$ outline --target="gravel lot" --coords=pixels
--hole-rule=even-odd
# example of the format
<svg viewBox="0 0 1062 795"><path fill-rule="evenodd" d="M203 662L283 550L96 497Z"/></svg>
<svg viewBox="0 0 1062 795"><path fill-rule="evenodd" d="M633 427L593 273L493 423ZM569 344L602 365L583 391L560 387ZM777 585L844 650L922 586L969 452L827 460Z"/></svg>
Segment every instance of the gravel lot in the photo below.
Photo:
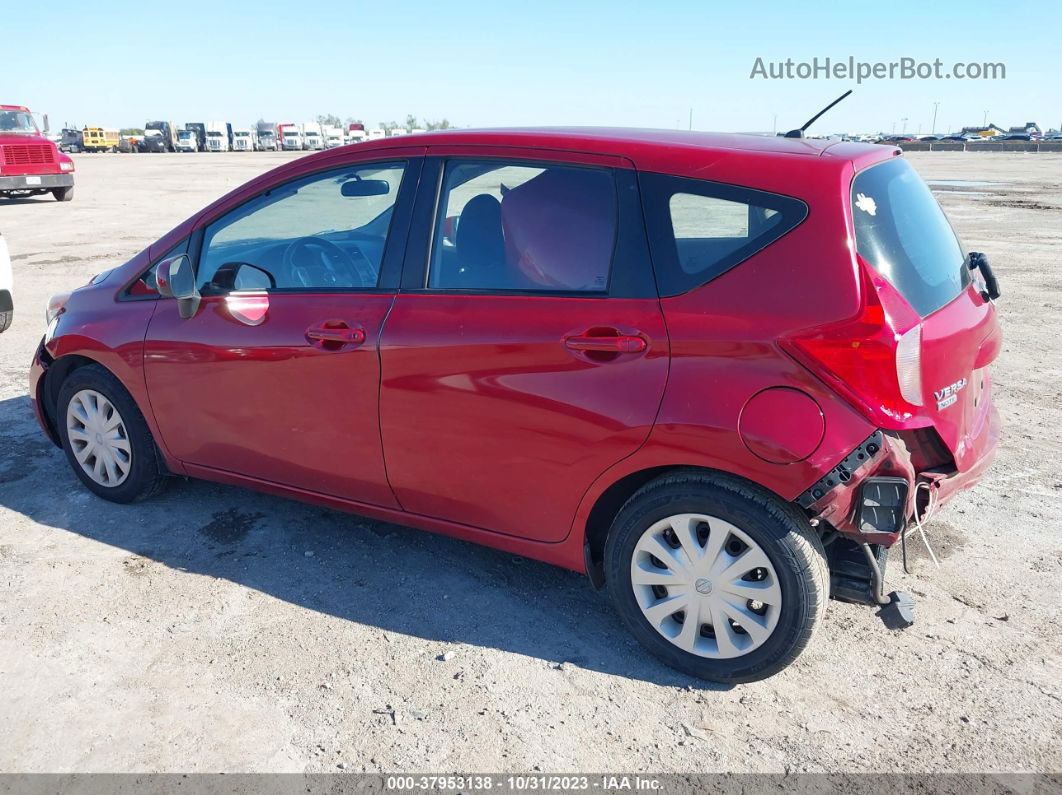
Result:
<svg viewBox="0 0 1062 795"><path fill-rule="evenodd" d="M16 282L15 326L0 337L0 727L0 771L775 771L1062 771L1062 473L1062 387L1062 276L1062 155L915 153L909 157L926 178L1005 183L941 188L942 202L969 248L989 252L1002 284L1006 347L993 372L1006 431L996 465L985 482L944 509L930 526L942 566L936 570L917 545L913 574L904 576L896 554L888 585L918 595L918 624L905 632L889 632L870 608L833 602L814 644L793 667L768 681L729 689L709 686L660 666L627 636L604 599L574 574L471 545L229 487L178 480L159 500L133 507L114 506L88 494L38 430L26 394L25 372L41 334L46 298L126 259L205 203L291 155L234 153L218 155L78 155L77 196L69 205L47 198L0 202L0 227L11 248Z"/></svg>

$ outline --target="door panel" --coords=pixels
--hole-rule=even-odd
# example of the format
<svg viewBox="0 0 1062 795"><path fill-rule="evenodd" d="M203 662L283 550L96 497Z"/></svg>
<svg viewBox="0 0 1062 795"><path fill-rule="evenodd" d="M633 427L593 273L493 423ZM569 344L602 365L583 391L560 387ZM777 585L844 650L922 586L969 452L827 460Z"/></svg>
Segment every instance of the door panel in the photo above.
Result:
<svg viewBox="0 0 1062 795"><path fill-rule="evenodd" d="M668 342L657 299L582 298L547 295L460 295L423 292L400 294L386 322L381 341L381 428L390 481L404 510L541 541L559 541L567 535L582 494L603 471L638 448L649 434L663 393L668 369ZM585 343L586 336L602 338L602 345Z"/></svg>
<svg viewBox="0 0 1062 795"><path fill-rule="evenodd" d="M206 296L194 318L181 319L172 301L158 301L145 340L145 374L153 412L168 451L182 461L382 506L397 507L384 472L378 425L379 362L376 348L382 324L394 297L383 293L296 294L237 293L227 296Z"/></svg>
<svg viewBox="0 0 1062 795"><path fill-rule="evenodd" d="M391 153L369 152L370 161L329 162L328 170L294 171L274 182L257 182L237 203L200 222L188 248L196 260L196 279L204 297L195 315L183 320L172 301L159 300L145 339L145 380L162 439L172 455L186 463L381 506L397 507L385 475L378 423L379 363L377 345L383 321L392 304L409 228L409 218L422 164L420 158L376 160Z"/></svg>
<svg viewBox="0 0 1062 795"><path fill-rule="evenodd" d="M581 153L484 147L431 147L426 158L402 275L402 287L381 336L381 430L390 482L404 510L537 541L557 542L568 534L581 497L600 474L639 447L648 436L661 401L669 365L668 341L652 274L636 178L626 161ZM614 193L601 178L608 173L614 181Z"/></svg>

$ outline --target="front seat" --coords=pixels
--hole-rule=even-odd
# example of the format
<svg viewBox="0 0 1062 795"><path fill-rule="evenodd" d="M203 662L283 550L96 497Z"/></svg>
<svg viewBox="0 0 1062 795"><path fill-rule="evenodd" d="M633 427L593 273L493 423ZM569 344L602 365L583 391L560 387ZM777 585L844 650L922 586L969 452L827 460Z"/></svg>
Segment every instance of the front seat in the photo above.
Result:
<svg viewBox="0 0 1062 795"><path fill-rule="evenodd" d="M501 283L506 277L505 258L505 249L501 218L501 204L496 198L488 194L480 194L468 201L464 207L459 220L455 240L457 267L455 279L463 285L485 288L502 288L507 285Z"/></svg>

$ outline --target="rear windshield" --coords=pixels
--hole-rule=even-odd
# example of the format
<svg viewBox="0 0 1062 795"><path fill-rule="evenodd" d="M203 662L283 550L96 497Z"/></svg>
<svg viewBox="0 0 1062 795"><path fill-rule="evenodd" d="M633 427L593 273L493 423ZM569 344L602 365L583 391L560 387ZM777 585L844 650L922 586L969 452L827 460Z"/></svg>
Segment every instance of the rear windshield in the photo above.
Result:
<svg viewBox="0 0 1062 795"><path fill-rule="evenodd" d="M964 253L949 222L930 190L906 160L895 159L860 172L853 181L852 201L857 252L898 290L920 315L925 317L953 300L970 282L970 275L964 263Z"/></svg>

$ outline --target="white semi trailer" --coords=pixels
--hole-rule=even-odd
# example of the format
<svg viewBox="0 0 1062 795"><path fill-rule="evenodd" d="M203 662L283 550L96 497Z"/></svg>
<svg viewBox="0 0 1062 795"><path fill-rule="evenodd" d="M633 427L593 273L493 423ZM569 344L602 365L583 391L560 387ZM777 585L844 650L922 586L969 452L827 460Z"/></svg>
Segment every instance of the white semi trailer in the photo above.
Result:
<svg viewBox="0 0 1062 795"><path fill-rule="evenodd" d="M181 152L197 152L199 149L197 136L195 131L190 129L182 129L177 131L177 138L176 151Z"/></svg>
<svg viewBox="0 0 1062 795"><path fill-rule="evenodd" d="M255 134L251 129L242 127L233 127L233 151L255 151Z"/></svg>
<svg viewBox="0 0 1062 795"><path fill-rule="evenodd" d="M206 123L206 147L207 151L216 152L230 151L229 132L230 126L225 122L217 121L210 121Z"/></svg>
<svg viewBox="0 0 1062 795"><path fill-rule="evenodd" d="M305 122L302 126L303 149L308 150L320 150L324 148L324 139L322 131L322 125L317 122Z"/></svg>
<svg viewBox="0 0 1062 795"><path fill-rule="evenodd" d="M335 148L344 144L343 132L341 128L332 126L324 127L324 145L326 149Z"/></svg>

